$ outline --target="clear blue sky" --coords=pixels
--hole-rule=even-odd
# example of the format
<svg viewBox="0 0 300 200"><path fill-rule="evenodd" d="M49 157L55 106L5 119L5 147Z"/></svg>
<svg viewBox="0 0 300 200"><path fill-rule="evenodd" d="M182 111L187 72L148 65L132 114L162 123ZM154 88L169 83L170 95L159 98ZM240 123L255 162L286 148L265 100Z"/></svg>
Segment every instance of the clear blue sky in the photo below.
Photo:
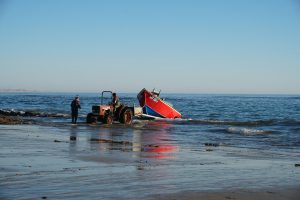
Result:
<svg viewBox="0 0 300 200"><path fill-rule="evenodd" d="M300 0L153 0L84 0L80 1L70 0L0 0L0 89L27 89L41 91L66 92L96 92L106 89L111 89L120 92L137 92L144 87L150 89L159 88L166 92L207 93L277 93L300 94Z"/></svg>

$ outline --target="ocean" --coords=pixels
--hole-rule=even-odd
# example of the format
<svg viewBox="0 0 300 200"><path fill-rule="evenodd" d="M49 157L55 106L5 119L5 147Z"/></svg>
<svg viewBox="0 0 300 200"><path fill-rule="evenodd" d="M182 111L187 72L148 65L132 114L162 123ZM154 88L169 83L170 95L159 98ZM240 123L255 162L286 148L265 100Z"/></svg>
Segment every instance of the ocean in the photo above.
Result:
<svg viewBox="0 0 300 200"><path fill-rule="evenodd" d="M297 150L300 146L300 96L292 95L288 96L280 95L215 95L193 94L164 94L166 101L171 102L175 108L182 114L182 120L162 120L166 123L174 126L170 132L171 135L185 136L185 140L181 141L186 145L196 145L193 143L207 143L212 142L219 143L246 148L266 149L271 149L275 150L279 148L289 151ZM92 105L100 104L100 98L101 94L91 93L78 94L66 93L26 93L20 94L6 93L0 95L0 109L4 110L23 111L29 111L33 112L37 115L50 117L34 118L38 121L48 122L67 123L70 121L70 104L75 95L79 95L82 109L79 112L79 122L85 122L86 115L90 112ZM136 94L119 94L121 102L125 104L139 106L136 96ZM107 96L104 102L109 102L109 97Z"/></svg>
<svg viewBox="0 0 300 200"><path fill-rule="evenodd" d="M110 125L89 125L85 123L85 117L91 110L92 105L100 104L100 94L94 93L0 93L0 109L21 112L32 111L36 115L26 118L34 120L34 128L28 125L20 125L13 129L8 126L0 126L0 132L2 136L2 148L9 147L9 141L3 136L8 133L16 134L25 127L27 136L49 138L48 145L55 140L64 141L70 144L67 149L62 143L56 150L52 159L61 168L71 168L63 166L80 166L86 178L81 174L70 177L65 175L60 186L50 185L56 181L53 175L46 174L46 180L50 186L46 187L46 183L36 186L38 180L27 181L28 186L36 187L51 194L56 198L66 199L83 198L98 199L91 193L97 191L109 199L122 199L142 198L147 199L150 195L154 195L187 190L206 190L230 188L254 188L299 185L300 179L300 170L293 165L300 162L300 95L251 95L165 94L161 95L177 109L182 115L182 119L170 120L143 120L135 119L132 125L127 126L117 123ZM70 110L70 104L75 95L79 95L82 108L79 112L78 125L71 125ZM74 197L64 193L65 190L70 191L79 187L69 183L78 179L85 182L84 188L90 192ZM20 169L28 162L21 157L18 165L8 157L2 157L2 162L7 162L1 169L15 168ZM122 93L118 94L122 103L138 106L137 94ZM0 184L4 192L4 196L18 198L14 192L19 191L18 182L10 188ZM29 190L28 198L35 198L37 189ZM70 157L72 159L57 160L57 154L62 154L61 158ZM52 166L44 166L46 171L57 170ZM41 165L34 158L30 166ZM76 138L76 144L69 140L71 136ZM19 148L22 153L27 148L21 148L22 144ZM16 153L11 153L11 157L20 155ZM7 177L2 174L2 181ZM111 100L106 96L105 101ZM87 166L87 162L94 163ZM55 196L54 193L63 195Z"/></svg>

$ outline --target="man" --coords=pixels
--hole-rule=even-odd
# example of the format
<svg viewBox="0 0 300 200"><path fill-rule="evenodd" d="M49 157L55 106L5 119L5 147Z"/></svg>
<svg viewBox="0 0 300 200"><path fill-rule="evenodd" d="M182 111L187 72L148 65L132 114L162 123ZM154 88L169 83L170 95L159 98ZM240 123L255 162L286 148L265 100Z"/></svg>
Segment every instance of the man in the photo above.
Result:
<svg viewBox="0 0 300 200"><path fill-rule="evenodd" d="M117 109L117 108L121 106L121 104L119 98L116 94L117 93L113 93L112 96L112 100L111 104L113 105L114 111L114 113Z"/></svg>
<svg viewBox="0 0 300 200"><path fill-rule="evenodd" d="M78 109L81 109L80 103L79 96L76 96L72 102L71 105L72 119L72 123L75 124L77 123L78 113Z"/></svg>

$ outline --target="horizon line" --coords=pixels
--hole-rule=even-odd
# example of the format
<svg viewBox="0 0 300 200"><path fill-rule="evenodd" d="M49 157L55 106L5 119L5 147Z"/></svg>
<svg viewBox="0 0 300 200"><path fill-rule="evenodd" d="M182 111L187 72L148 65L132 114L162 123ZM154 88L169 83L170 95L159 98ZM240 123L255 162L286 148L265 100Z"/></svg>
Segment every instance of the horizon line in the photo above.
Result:
<svg viewBox="0 0 300 200"><path fill-rule="evenodd" d="M197 95L197 94L204 95L273 95L284 95L299 96L300 94L300 93L272 93L274 92L269 93L265 92L266 93L260 92L255 92L251 93L243 92L162 92L165 94L172 94ZM28 93L47 93L52 94L56 93L63 94L61 93L78 94L92 94L101 93L101 91L96 92L96 91L49 91L28 90L26 89L3 89L5 90L0 89L0 94L9 93L25 94ZM121 91L117 93L124 94L132 94L137 93L139 92L126 91L128 92Z"/></svg>

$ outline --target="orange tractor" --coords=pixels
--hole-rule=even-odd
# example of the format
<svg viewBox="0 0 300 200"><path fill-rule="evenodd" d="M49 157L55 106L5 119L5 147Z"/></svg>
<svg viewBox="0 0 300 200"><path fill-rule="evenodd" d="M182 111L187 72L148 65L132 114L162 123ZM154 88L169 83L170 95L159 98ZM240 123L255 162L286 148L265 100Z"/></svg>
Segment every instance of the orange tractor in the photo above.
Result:
<svg viewBox="0 0 300 200"><path fill-rule="evenodd" d="M112 91L103 91L101 97L101 104L92 106L92 112L87 115L86 120L87 123L92 123L101 122L105 124L112 124L114 120L115 121L119 121L119 122L127 125L132 123L133 117L138 113L142 112L141 108L130 107L123 104L117 108L115 109L112 104L104 105L103 104L104 97L104 93L110 93L112 98Z"/></svg>

